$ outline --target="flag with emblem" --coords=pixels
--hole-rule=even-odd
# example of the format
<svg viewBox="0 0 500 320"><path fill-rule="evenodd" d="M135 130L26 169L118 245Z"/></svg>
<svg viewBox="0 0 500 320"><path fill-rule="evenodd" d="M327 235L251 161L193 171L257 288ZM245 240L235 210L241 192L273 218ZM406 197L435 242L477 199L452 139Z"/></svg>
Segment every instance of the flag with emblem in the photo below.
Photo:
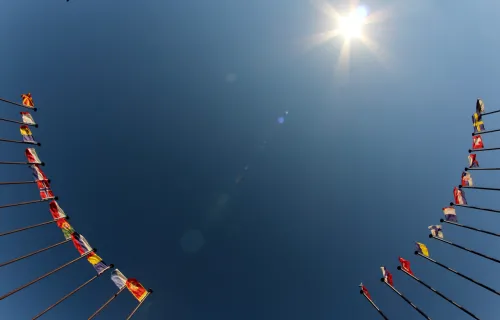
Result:
<svg viewBox="0 0 500 320"><path fill-rule="evenodd" d="M22 118L22 122L29 125L34 125L36 124L33 118L29 112L20 112Z"/></svg>
<svg viewBox="0 0 500 320"><path fill-rule="evenodd" d="M66 240L67 239L72 239L71 235L75 232L71 225L63 218L60 219L56 221L57 226L61 229Z"/></svg>
<svg viewBox="0 0 500 320"><path fill-rule="evenodd" d="M34 104L33 99L31 95L31 93L26 93L28 94L23 94L21 95L22 99L22 104L27 107L32 108L34 108Z"/></svg>
<svg viewBox="0 0 500 320"><path fill-rule="evenodd" d="M476 154L469 154L468 158L469 164L469 168L479 167L479 164L477 159L476 158Z"/></svg>
<svg viewBox="0 0 500 320"><path fill-rule="evenodd" d="M399 256L400 265L401 263L401 268L408 273L412 275L413 275L413 273L410 266L410 262L409 261L404 259L400 257Z"/></svg>
<svg viewBox="0 0 500 320"><path fill-rule="evenodd" d="M484 131L485 131L484 123L482 120L482 115L476 112L476 113L473 114L472 119L474 129L474 133L478 133Z"/></svg>
<svg viewBox="0 0 500 320"><path fill-rule="evenodd" d="M140 302L142 302L147 295L147 291L136 279L132 278L128 278L126 284L127 288L134 297Z"/></svg>
<svg viewBox="0 0 500 320"><path fill-rule="evenodd" d="M54 220L67 217L65 213L55 200L52 200L49 204L49 208L52 216Z"/></svg>
<svg viewBox="0 0 500 320"><path fill-rule="evenodd" d="M433 236L438 238L443 239L442 225L432 225L428 227L428 228Z"/></svg>
<svg viewBox="0 0 500 320"><path fill-rule="evenodd" d="M470 173L466 172L462 172L462 174L461 185L465 187L472 187L473 185L473 181L471 176Z"/></svg>
<svg viewBox="0 0 500 320"><path fill-rule="evenodd" d="M41 162L34 148L27 148L25 151L25 155L29 163L36 164L41 164Z"/></svg>
<svg viewBox="0 0 500 320"><path fill-rule="evenodd" d="M456 187L455 186L453 192L454 196L455 204L462 205L467 205L467 202L465 196L465 192L462 190Z"/></svg>
<svg viewBox="0 0 500 320"><path fill-rule="evenodd" d="M42 200L46 200L54 198L54 195L50 188L44 188L39 190L40 196Z"/></svg>
<svg viewBox="0 0 500 320"><path fill-rule="evenodd" d="M483 145L482 137L480 135L476 135L472 137L473 141L472 145L472 149L477 150L475 149L480 149L484 148L484 143Z"/></svg>

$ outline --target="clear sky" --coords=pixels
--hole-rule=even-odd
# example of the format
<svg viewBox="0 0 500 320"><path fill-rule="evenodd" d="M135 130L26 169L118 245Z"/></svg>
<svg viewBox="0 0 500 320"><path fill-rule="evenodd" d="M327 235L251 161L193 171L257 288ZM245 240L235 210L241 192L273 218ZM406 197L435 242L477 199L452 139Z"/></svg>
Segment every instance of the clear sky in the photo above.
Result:
<svg viewBox="0 0 500 320"><path fill-rule="evenodd" d="M330 30L336 25L317 2L299 0L207 1L177 1L19 0L0 3L1 97L18 101L20 93L31 92L39 111L32 114L41 127L32 131L43 146L37 149L60 202L75 229L85 236L107 263L113 263L126 275L155 290L135 319L178 319L375 319L379 316L358 293L361 280L390 319L421 319L419 315L380 282L380 266L385 264L394 275L395 286L433 319L468 319L467 315L396 270L398 255L410 260L417 276L484 319L497 317L495 295L413 255L415 241L426 242L433 258L500 291L500 279L494 263L427 238L427 226L440 222L442 208L452 201L452 188L458 185L471 143L471 120L476 98L483 97L488 112L500 108L497 31L500 27L498 2L460 3L449 1L368 1L368 13L379 12L382 19L364 29L377 47L352 41L348 68L337 64L343 40L339 37L310 47L313 36ZM75 264L0 302L3 319L29 319L96 273L85 260ZM0 269L2 295L79 255L70 243L58 248ZM85 319L118 290L106 274L50 312L46 319ZM2 262L63 240L62 232L52 225L0 238L0 258ZM0 210L1 232L51 219L46 203ZM499 258L497 239L444 225L445 238ZM458 208L459 222L499 233L499 215ZM38 199L34 185L1 186L2 204ZM123 319L137 304L126 291L101 314L102 319ZM468 191L468 203L500 209L494 191ZM32 178L29 168L2 165L0 181L23 181ZM2 143L1 161L23 161L23 146ZM477 185L496 186L500 172L472 173ZM18 126L4 122L0 127L0 138L20 139ZM478 155L482 167L498 166L495 151ZM2 103L0 117L17 120L19 109ZM485 118L486 129L500 128L500 119L494 115ZM330 4L343 14L349 3L331 0ZM486 147L498 147L492 134L483 136ZM275 120L289 110L283 125Z"/></svg>

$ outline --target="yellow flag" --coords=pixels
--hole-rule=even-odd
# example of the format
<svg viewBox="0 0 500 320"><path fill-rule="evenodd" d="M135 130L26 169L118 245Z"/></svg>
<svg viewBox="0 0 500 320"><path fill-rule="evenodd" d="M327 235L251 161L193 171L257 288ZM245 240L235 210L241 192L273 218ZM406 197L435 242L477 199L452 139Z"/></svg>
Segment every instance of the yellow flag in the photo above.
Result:
<svg viewBox="0 0 500 320"><path fill-rule="evenodd" d="M30 127L25 126L21 126L20 129L21 134L24 136L28 135L32 135L32 133L29 128Z"/></svg>
<svg viewBox="0 0 500 320"><path fill-rule="evenodd" d="M102 259L96 254L90 254L87 258L87 259L92 265L96 265L98 263L102 261Z"/></svg>
<svg viewBox="0 0 500 320"><path fill-rule="evenodd" d="M416 241L417 247L417 251L423 255L427 257L429 257L429 253L428 249L424 244L417 242Z"/></svg>

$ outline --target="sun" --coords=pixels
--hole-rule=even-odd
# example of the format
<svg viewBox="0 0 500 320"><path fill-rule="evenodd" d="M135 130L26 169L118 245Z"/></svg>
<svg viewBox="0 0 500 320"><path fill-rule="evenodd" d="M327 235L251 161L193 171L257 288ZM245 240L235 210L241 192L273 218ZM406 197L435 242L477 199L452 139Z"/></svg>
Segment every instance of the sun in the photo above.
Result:
<svg viewBox="0 0 500 320"><path fill-rule="evenodd" d="M353 11L347 16L343 17L339 17L339 32L343 35L346 40L349 40L353 38L358 38L362 36L362 29L365 22L366 15L366 11L363 7L359 7L359 8Z"/></svg>

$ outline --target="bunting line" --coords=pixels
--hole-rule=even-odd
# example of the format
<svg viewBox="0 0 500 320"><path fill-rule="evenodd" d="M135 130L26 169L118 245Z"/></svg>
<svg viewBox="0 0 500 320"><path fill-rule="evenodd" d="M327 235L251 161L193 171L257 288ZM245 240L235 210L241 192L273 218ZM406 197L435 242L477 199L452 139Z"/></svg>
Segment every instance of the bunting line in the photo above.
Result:
<svg viewBox="0 0 500 320"><path fill-rule="evenodd" d="M472 227L454 222L450 221L447 221L443 219L440 219L440 222L449 224L464 228L487 234L498 237L500 237L500 234Z"/></svg>
<svg viewBox="0 0 500 320"><path fill-rule="evenodd" d="M406 302L411 306L425 318L428 320L433 320L430 318L421 310L415 305L407 298L385 280L385 278L381 278L381 281L387 285L390 288L397 294Z"/></svg>
<svg viewBox="0 0 500 320"><path fill-rule="evenodd" d="M423 255L417 251L415 251L415 254L449 271L483 288L495 294L500 296L500 292L497 291L481 283L480 283L473 279L448 267L433 259L424 255Z"/></svg>
<svg viewBox="0 0 500 320"><path fill-rule="evenodd" d="M396 268L401 271L413 279L441 297L452 304L475 319L480 320L479 318L466 309L444 295L421 280L412 274L409 273L400 266Z"/></svg>

